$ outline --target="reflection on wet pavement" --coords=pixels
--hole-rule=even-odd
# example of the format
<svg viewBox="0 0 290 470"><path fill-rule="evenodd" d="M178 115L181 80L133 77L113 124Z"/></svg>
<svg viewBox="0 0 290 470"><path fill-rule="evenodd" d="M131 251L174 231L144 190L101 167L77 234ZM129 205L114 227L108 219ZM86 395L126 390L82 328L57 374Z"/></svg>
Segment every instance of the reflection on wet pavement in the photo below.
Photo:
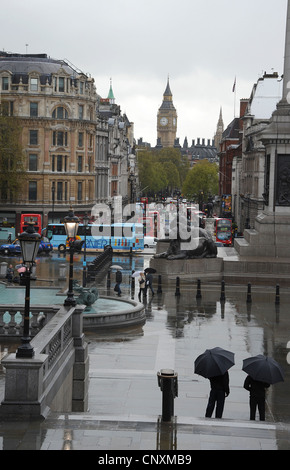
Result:
<svg viewBox="0 0 290 470"><path fill-rule="evenodd" d="M196 282L180 285L180 296L176 296L174 286L162 285L162 294L149 295L145 304L146 314L146 324L135 329L101 332L85 332L89 346L90 367L89 396L89 411L81 416L53 416L41 425L43 435L42 448L57 448L61 434L63 446L78 448L80 442L89 448L108 449L161 448L185 449L204 448L248 448L251 434L258 440L251 445L266 448L290 448L281 429L287 430L290 423L289 370L287 359L290 330L289 304L290 289L282 289L280 293L280 305L275 305L275 288L252 286L252 303L247 302L246 286L226 286L226 301L220 302L220 284L205 284L201 286L202 299L196 299ZM193 360L205 350L216 345L235 352L235 364L230 370L230 394L226 401L223 419L220 423L216 420L203 420L209 392L209 381L193 373ZM242 370L243 359L257 354L269 355L281 364L285 372L285 381L271 386L267 395L266 422L264 426L259 422L249 422L249 396L243 385L246 375ZM172 369L178 373L178 396L174 401L174 414L177 425L173 430L160 424L161 404L161 392L157 383L157 372L165 368ZM132 293L131 278L132 269L139 270L149 265L147 257L133 258L119 257L112 262L124 266L122 289L125 297L137 300L138 290L137 284ZM209 432L215 435L216 441L207 445L201 438ZM106 279L104 275L97 282L101 293L106 293ZM81 260L76 262L76 276L81 278ZM48 274L42 261L41 274L43 280ZM52 275L56 276L58 260L50 260L55 270ZM71 426L71 434L64 424L68 419ZM4 384L2 371L0 383Z"/></svg>

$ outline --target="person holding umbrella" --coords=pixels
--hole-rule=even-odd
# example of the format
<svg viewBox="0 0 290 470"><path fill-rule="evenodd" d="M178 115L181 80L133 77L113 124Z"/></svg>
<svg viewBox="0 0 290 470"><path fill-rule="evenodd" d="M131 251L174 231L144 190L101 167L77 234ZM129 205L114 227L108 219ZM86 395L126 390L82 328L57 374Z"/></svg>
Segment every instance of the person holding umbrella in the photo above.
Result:
<svg viewBox="0 0 290 470"><path fill-rule="evenodd" d="M221 375L209 378L211 387L208 403L206 410L205 417L211 417L216 406L215 414L215 418L222 418L224 407L225 402L225 398L229 395L230 391L229 384L229 376L228 371Z"/></svg>
<svg viewBox="0 0 290 470"><path fill-rule="evenodd" d="M153 283L153 275L151 275L157 271L153 268L146 268L145 270L146 280L145 291L145 295L146 297L148 287L151 291L153 297L154 296Z"/></svg>
<svg viewBox="0 0 290 470"><path fill-rule="evenodd" d="M121 290L120 286L122 281L122 274L120 270L121 269L117 269L116 276L116 284L115 289L117 293L118 296L121 296Z"/></svg>
<svg viewBox="0 0 290 470"><path fill-rule="evenodd" d="M195 360L195 373L209 379L211 387L209 398L206 410L205 417L211 417L215 408L215 418L222 418L225 402L225 398L230 394L228 369L234 365L234 353L233 353L222 348L217 347L212 349L208 349Z"/></svg>
<svg viewBox="0 0 290 470"><path fill-rule="evenodd" d="M250 376L248 375L244 382L244 388L250 392L249 405L250 403L250 420L255 420L257 407L258 408L260 419L260 421L265 421L265 407L266 389L270 387L270 384L268 383L255 380Z"/></svg>
<svg viewBox="0 0 290 470"><path fill-rule="evenodd" d="M139 291L138 296L140 302L141 300L141 296L144 301L145 289L145 285L146 281L145 274L142 272L140 272L140 275L138 279L139 285Z"/></svg>
<svg viewBox="0 0 290 470"><path fill-rule="evenodd" d="M270 385L284 380L284 373L280 365L272 358L260 354L243 360L243 366L242 370L248 374L244 382L244 388L250 392L250 420L255 420L257 407L259 412L260 420L265 422L265 407L266 389L270 387Z"/></svg>

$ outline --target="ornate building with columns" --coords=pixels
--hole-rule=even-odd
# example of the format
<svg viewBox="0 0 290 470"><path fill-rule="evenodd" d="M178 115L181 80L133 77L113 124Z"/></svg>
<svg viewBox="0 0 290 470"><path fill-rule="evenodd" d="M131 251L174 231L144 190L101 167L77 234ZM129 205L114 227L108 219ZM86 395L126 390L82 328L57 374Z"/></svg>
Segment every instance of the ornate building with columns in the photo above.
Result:
<svg viewBox="0 0 290 470"><path fill-rule="evenodd" d="M41 213L44 227L50 221L59 222L67 213L69 206L73 206L75 213L81 217L85 212L89 213L96 203L110 203L112 197L118 196L128 201L128 155L130 151L131 131L132 125L126 117L121 115L120 108L114 102L110 88L108 100L103 100L97 93L94 79L80 71L66 61L52 59L45 54L23 55L0 52L0 104L8 109L10 114L16 116L20 119L22 130L21 142L26 158L27 180L22 195L16 200L0 200L0 224L4 218L19 227L20 213Z"/></svg>

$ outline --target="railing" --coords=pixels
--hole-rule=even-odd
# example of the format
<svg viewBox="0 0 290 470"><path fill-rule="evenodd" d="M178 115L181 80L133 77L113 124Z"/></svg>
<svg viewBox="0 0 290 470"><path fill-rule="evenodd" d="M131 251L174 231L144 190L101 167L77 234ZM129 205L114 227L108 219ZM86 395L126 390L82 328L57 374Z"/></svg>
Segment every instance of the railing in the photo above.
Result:
<svg viewBox="0 0 290 470"><path fill-rule="evenodd" d="M87 346L84 340L83 327L83 315L84 305L79 305L75 307L54 306L46 307L40 306L31 308L31 331L37 333L33 338L30 343L34 350L34 358L16 358L15 353L4 357L1 361L6 370L5 391L5 397L1 404L0 411L1 416L19 416L23 415L35 418L45 417L49 409L60 412L69 411L86 411L87 405L87 389L85 385L88 375L88 355ZM21 320L23 307L15 306L6 306L0 305L0 311L2 338L20 337L22 330Z"/></svg>
<svg viewBox="0 0 290 470"><path fill-rule="evenodd" d="M0 304L0 341L4 336L5 338L22 337L23 331L24 305L10 305ZM58 306L37 306L37 305L30 308L30 334L33 338L47 322L56 314L60 307Z"/></svg>

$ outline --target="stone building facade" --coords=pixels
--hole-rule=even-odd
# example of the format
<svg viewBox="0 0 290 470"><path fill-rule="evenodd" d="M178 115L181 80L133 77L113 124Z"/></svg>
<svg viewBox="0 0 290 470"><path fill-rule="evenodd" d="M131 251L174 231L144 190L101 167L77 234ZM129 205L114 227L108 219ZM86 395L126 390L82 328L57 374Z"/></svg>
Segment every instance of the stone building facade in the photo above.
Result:
<svg viewBox="0 0 290 470"><path fill-rule="evenodd" d="M9 54L1 51L0 56L0 102L8 107L10 113L20 118L22 130L21 142L26 156L27 172L27 181L23 192L17 201L0 200L0 222L5 218L19 227L20 213L41 213L44 227L50 221L59 222L67 214L70 204L80 219L85 212L90 213L93 206L97 203L111 203L112 197L117 196L128 200L128 156L130 149L128 135L132 126L126 116L122 116L119 108L109 98L104 106L101 98L97 93L94 79L78 70L66 61L51 59L46 54L30 55Z"/></svg>

